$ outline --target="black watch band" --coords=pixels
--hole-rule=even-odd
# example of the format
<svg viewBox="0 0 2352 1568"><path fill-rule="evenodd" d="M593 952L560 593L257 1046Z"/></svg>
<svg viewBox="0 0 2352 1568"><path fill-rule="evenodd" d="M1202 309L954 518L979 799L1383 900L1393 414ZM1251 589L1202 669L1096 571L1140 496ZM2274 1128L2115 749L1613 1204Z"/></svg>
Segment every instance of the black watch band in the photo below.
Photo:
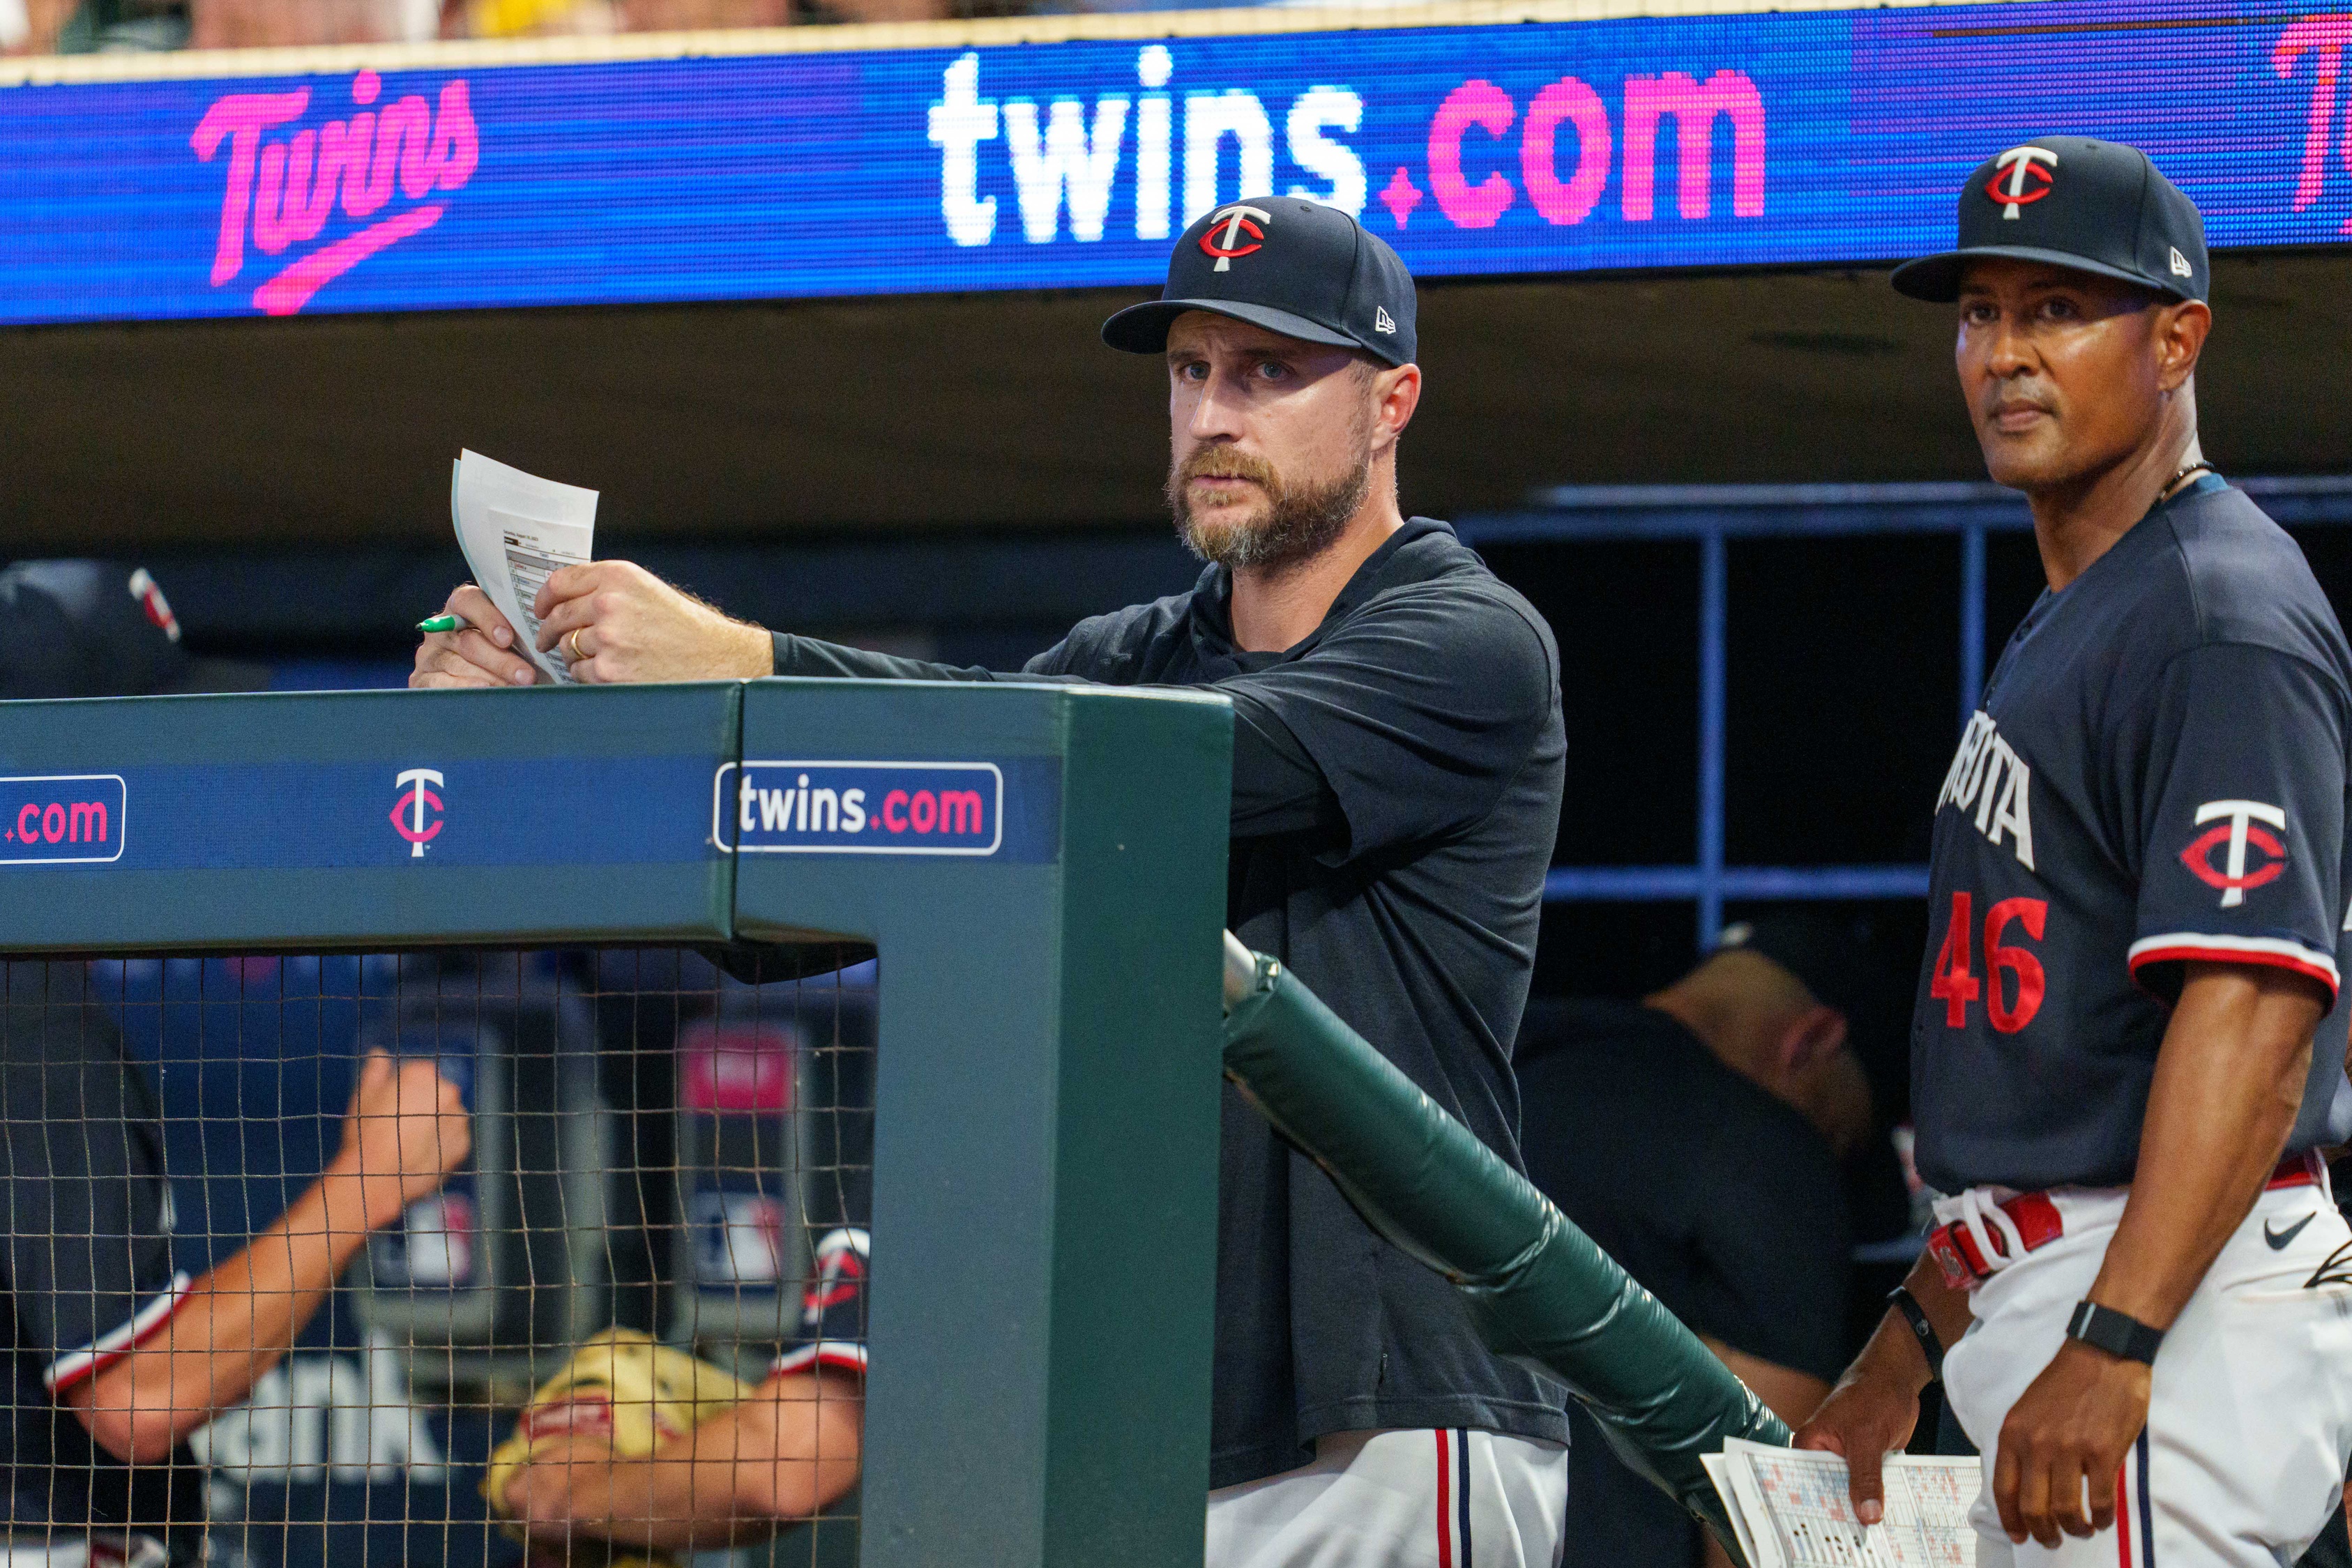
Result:
<svg viewBox="0 0 2352 1568"><path fill-rule="evenodd" d="M2127 1315L2085 1300L2076 1305L2067 1325L2067 1337L2121 1359L2152 1364L2165 1333Z"/></svg>
<svg viewBox="0 0 2352 1568"><path fill-rule="evenodd" d="M1927 1362L1931 1381L1940 1381L1946 1349L1923 1307L1906 1286L1897 1286L1887 1297L1889 1304L1902 1314L1918 1343Z"/></svg>

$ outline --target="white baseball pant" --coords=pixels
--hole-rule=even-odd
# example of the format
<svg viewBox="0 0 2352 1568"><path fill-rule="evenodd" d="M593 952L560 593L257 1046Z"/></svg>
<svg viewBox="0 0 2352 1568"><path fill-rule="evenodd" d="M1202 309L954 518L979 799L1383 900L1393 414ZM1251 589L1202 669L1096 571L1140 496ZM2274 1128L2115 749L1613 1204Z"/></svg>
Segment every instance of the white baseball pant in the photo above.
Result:
<svg viewBox="0 0 2352 1568"><path fill-rule="evenodd" d="M1944 1387L1958 1419L1983 1454L1984 1487L1970 1517L1979 1537L1977 1568L2284 1568L2296 1561L2338 1507L2352 1442L2352 1283L2330 1281L2352 1257L2352 1236L2324 1184L2268 1190L2228 1243L2166 1338L2154 1365L2148 1425L2123 1464L2116 1524L2089 1539L2064 1538L2056 1549L2010 1543L1991 1499L1998 1436L2010 1410L2060 1348L2070 1314L2089 1291L2126 1203L2126 1189L2058 1189L2050 1194L2063 1220L2063 1236L1996 1270L1972 1295L1975 1322L1944 1363ZM1938 1207L1943 1220L2010 1194L1979 1190Z"/></svg>
<svg viewBox="0 0 2352 1568"><path fill-rule="evenodd" d="M1563 1547L1569 1460L1564 1446L1480 1430L1390 1429L1331 1434L1318 1440L1315 1461L1298 1469L1208 1494L1206 1568L1556 1568Z"/></svg>

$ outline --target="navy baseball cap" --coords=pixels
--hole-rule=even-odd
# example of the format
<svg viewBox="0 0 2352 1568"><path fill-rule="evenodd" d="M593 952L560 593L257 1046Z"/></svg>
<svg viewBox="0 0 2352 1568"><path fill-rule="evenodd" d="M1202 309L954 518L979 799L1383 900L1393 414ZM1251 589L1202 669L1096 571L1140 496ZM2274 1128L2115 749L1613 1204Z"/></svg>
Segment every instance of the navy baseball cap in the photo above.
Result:
<svg viewBox="0 0 2352 1568"><path fill-rule="evenodd" d="M1119 310L1105 322L1101 336L1113 348L1139 354L1163 353L1171 323L1189 309L1216 313L1308 342L1361 349L1394 366L1412 362L1417 350L1413 278L1393 249L1343 211L1302 198L1265 196L1222 204L1190 225L1174 246L1161 298Z"/></svg>
<svg viewBox="0 0 2352 1568"><path fill-rule="evenodd" d="M1875 922L1867 917L1824 910L1769 911L1727 925L1719 933L1715 953L1740 948L1770 959L1802 983L1816 999L1845 1014L1854 1034L1884 1025L1890 1012L1906 1010L1910 999L1907 972L1897 977L1890 967Z"/></svg>
<svg viewBox="0 0 2352 1568"><path fill-rule="evenodd" d="M181 627L161 589L146 570L90 559L20 560L0 572L0 700L259 690L268 685L268 668L237 661L193 658L181 645Z"/></svg>
<svg viewBox="0 0 2352 1568"><path fill-rule="evenodd" d="M2179 298L2206 300L2210 278L2201 216L2193 203L2137 148L2084 137L2045 137L2011 148L1977 168L1958 197L1958 249L1906 263L1892 274L1895 288L1914 298L1944 303L1958 299L1961 272L1971 259L2000 256L2042 262L2125 281Z"/></svg>

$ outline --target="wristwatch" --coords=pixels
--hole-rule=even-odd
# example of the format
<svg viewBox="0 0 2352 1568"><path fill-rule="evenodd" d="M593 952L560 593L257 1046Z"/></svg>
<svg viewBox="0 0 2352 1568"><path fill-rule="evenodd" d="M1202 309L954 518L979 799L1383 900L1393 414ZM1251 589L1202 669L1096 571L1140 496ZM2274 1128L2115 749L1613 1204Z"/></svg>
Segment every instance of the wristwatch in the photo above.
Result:
<svg viewBox="0 0 2352 1568"><path fill-rule="evenodd" d="M2121 1359L2152 1364L2165 1333L2126 1314L2085 1300L2076 1304L2066 1329L2067 1337Z"/></svg>

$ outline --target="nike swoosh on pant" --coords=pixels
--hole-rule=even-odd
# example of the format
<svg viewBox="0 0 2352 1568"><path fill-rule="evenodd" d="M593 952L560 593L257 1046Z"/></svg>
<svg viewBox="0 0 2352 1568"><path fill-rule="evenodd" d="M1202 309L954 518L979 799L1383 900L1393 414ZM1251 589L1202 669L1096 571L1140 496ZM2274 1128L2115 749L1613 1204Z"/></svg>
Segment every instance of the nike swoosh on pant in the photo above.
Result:
<svg viewBox="0 0 2352 1568"><path fill-rule="evenodd" d="M2267 1220L2263 1226L2263 1236L2266 1243L2273 1250L2284 1250L2317 1215L2310 1213L2283 1232L2274 1232Z"/></svg>

